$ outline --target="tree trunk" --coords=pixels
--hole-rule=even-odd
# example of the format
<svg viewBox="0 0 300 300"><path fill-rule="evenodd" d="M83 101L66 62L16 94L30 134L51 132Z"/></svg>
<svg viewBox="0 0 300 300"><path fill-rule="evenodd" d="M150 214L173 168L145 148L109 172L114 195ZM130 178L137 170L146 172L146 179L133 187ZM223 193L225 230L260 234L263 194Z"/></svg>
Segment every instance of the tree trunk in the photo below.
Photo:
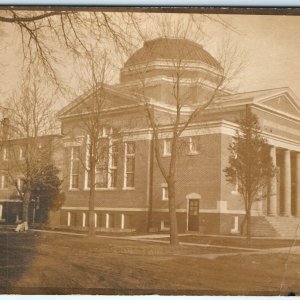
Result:
<svg viewBox="0 0 300 300"><path fill-rule="evenodd" d="M95 179L95 163L91 163L90 176L90 183L89 202L89 229L88 234L90 237L94 237L95 235L95 183L94 185Z"/></svg>
<svg viewBox="0 0 300 300"><path fill-rule="evenodd" d="M23 200L23 207L22 218L22 222L25 223L25 227L27 226L28 229L29 212L29 206L31 195L31 191L27 189L24 193Z"/></svg>
<svg viewBox="0 0 300 300"><path fill-rule="evenodd" d="M177 218L176 211L175 192L175 183L173 182L169 183L168 184L169 208L170 228L170 244L173 245L177 245L179 244L178 235L178 231Z"/></svg>
<svg viewBox="0 0 300 300"><path fill-rule="evenodd" d="M247 224L247 243L250 244L251 238L251 211L250 209L246 212Z"/></svg>

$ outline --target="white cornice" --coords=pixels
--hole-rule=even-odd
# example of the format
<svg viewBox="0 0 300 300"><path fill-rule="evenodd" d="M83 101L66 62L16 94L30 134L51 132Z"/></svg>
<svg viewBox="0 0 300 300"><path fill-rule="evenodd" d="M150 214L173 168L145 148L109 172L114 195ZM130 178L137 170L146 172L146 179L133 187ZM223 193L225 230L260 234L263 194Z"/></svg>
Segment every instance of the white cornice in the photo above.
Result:
<svg viewBox="0 0 300 300"><path fill-rule="evenodd" d="M206 71L212 73L213 75L222 76L221 72L217 69L203 62L199 62L198 60L185 60L163 59L156 59L146 64L138 64L133 66L129 66L123 67L120 72L126 74L134 72L138 72L143 69L168 69L172 68L174 70L178 69L183 70L193 70L198 69Z"/></svg>

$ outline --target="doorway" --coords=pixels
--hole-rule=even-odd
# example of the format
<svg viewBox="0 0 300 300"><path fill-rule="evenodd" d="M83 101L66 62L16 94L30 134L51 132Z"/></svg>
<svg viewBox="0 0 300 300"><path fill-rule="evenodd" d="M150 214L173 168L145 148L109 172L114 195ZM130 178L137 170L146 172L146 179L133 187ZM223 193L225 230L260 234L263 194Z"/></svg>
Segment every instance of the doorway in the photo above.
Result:
<svg viewBox="0 0 300 300"><path fill-rule="evenodd" d="M191 231L198 231L199 229L199 199L189 199L189 203L188 218L188 230Z"/></svg>

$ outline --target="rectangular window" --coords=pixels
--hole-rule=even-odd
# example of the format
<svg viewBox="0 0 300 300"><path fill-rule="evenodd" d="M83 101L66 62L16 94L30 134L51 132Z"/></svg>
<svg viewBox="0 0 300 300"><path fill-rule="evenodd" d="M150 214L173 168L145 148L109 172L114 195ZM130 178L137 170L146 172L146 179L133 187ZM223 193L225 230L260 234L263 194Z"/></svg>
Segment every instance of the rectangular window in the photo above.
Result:
<svg viewBox="0 0 300 300"><path fill-rule="evenodd" d="M134 142L129 142L125 143L125 165L124 188L132 188L134 187L135 167L135 159L136 147Z"/></svg>
<svg viewBox="0 0 300 300"><path fill-rule="evenodd" d="M2 152L2 156L3 160L8 160L8 152L7 147L3 147Z"/></svg>
<svg viewBox="0 0 300 300"><path fill-rule="evenodd" d="M163 156L170 156L171 154L171 141L173 140L169 139L164 139L163 142Z"/></svg>
<svg viewBox="0 0 300 300"><path fill-rule="evenodd" d="M89 154L90 148L90 137L91 136L87 135L86 141L86 145L85 152L86 150L85 157L85 174L84 185L84 189L89 189L90 187L90 152Z"/></svg>
<svg viewBox="0 0 300 300"><path fill-rule="evenodd" d="M71 173L70 180L70 188L73 189L77 189L79 186L79 166L80 152L80 148L79 146L75 146L71 148L71 168L70 175Z"/></svg>
<svg viewBox="0 0 300 300"><path fill-rule="evenodd" d="M98 188L107 188L108 184L108 158L109 160L108 151L108 143L107 139L101 139L99 148L99 156L98 161L95 168L95 187Z"/></svg>
<svg viewBox="0 0 300 300"><path fill-rule="evenodd" d="M199 136L191 136L193 137L189 137L189 154L198 154L200 150L200 145Z"/></svg>
<svg viewBox="0 0 300 300"><path fill-rule="evenodd" d="M8 189L8 176L6 175L2 175L1 178L1 189Z"/></svg>
<svg viewBox="0 0 300 300"><path fill-rule="evenodd" d="M170 230L170 225L169 221L165 220L161 220L161 229L162 231L166 231Z"/></svg>
<svg viewBox="0 0 300 300"><path fill-rule="evenodd" d="M18 178L17 181L17 186L19 191L22 192L23 190L24 180L22 178Z"/></svg>
<svg viewBox="0 0 300 300"><path fill-rule="evenodd" d="M109 150L109 187L113 188L117 187L117 173L118 155L118 145L115 141L111 141L110 143Z"/></svg>
<svg viewBox="0 0 300 300"><path fill-rule="evenodd" d="M23 146L20 146L19 153L19 158L20 160L24 160L25 158L25 150Z"/></svg>
<svg viewBox="0 0 300 300"><path fill-rule="evenodd" d="M163 201L167 201L168 199L168 189L167 184L162 184L162 199Z"/></svg>

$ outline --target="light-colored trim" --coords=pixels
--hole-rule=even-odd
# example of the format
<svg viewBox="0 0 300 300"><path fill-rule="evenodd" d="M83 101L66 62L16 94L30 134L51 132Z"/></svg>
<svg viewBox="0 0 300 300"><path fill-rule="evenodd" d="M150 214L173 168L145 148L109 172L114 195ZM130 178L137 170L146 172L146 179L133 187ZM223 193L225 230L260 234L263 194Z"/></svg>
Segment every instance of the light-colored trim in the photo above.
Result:
<svg viewBox="0 0 300 300"><path fill-rule="evenodd" d="M167 208L162 208L160 209L154 209L151 211L156 212L169 212L169 209ZM176 212L186 212L186 209L182 209L178 208L177 210L176 208Z"/></svg>
<svg viewBox="0 0 300 300"><path fill-rule="evenodd" d="M166 157L170 157L171 155L171 140L172 142L171 138L165 138L163 141L163 155L161 156Z"/></svg>
<svg viewBox="0 0 300 300"><path fill-rule="evenodd" d="M98 218L97 217L97 213L94 213L94 222L95 228L96 228L98 224L97 225Z"/></svg>
<svg viewBox="0 0 300 300"><path fill-rule="evenodd" d="M150 69L167 69L171 68L174 69L174 64L176 67L176 63L177 62L172 59L156 59L146 64L138 64L133 66L129 66L123 67L120 72L125 74L123 75L127 75L131 73L135 73L142 70L146 68L149 70ZM198 60L185 60L181 61L182 65L178 67L181 69L188 70L192 70L199 69L203 71L209 72L211 74L216 75L214 76L222 75L218 70L218 69ZM166 75L161 75L164 76Z"/></svg>
<svg viewBox="0 0 300 300"><path fill-rule="evenodd" d="M121 217L121 229L124 229L125 227L125 216L122 212Z"/></svg>
<svg viewBox="0 0 300 300"><path fill-rule="evenodd" d="M134 186L132 187L128 187L127 184L127 157L133 157L134 161L135 160L136 150L135 148L135 152L132 154L128 154L127 151L128 153L127 147L128 149L128 142L125 142L124 145L125 149L124 150L124 170L123 190L134 190L135 188L135 162L134 164L134 168L133 172L134 176ZM135 143L134 140L133 143ZM136 147L136 145L133 146Z"/></svg>
<svg viewBox="0 0 300 300"><path fill-rule="evenodd" d="M200 210L199 208L199 213L209 213L236 214L245 214L245 210L233 210L229 209L220 211L220 208L208 209L201 208ZM97 207L96 206L95 211L104 211L129 212L146 212L149 210L146 208L101 208ZM78 211L79 210L88 210L88 207L63 207L60 209L67 210L74 210ZM168 208L160 208L162 209L156 208L158 209L153 209L153 212L169 212ZM175 212L184 213L188 212L188 209L182 208L180 208L175 210L177 211ZM262 214L254 210L250 213L254 216L259 216ZM14 202L23 202L19 200L17 201L11 201ZM0 199L0 202L5 202L8 200L2 201Z"/></svg>
<svg viewBox="0 0 300 300"><path fill-rule="evenodd" d="M109 226L109 221L110 217L109 213L104 214L106 215L106 219L105 228L107 228L108 230Z"/></svg>
<svg viewBox="0 0 300 300"><path fill-rule="evenodd" d="M204 135L217 134L223 134L231 136L235 136L236 130L238 129L238 125L234 123L226 121L218 121L216 122L194 123L190 124L188 128L181 133L181 137L188 137ZM129 130L123 132L126 134L123 138L123 141L152 140L152 132L148 129L144 129L142 130L134 130L131 131ZM159 139L167 139L167 138L171 139L173 134L172 133L172 127L168 126L163 127L165 128L161 128L161 132L159 134Z"/></svg>
<svg viewBox="0 0 300 300"><path fill-rule="evenodd" d="M95 211L117 211L124 212L122 211L140 212L147 212L148 210L148 208L127 208L125 207L121 208L103 207L97 207L96 206ZM88 207L76 207L64 206L60 208L64 210L88 210ZM164 208L160 209L153 209L154 212L167 212L169 211L168 208ZM177 212L186 212L186 209L176 209Z"/></svg>
<svg viewBox="0 0 300 300"><path fill-rule="evenodd" d="M23 146L20 146L19 151L19 160L24 160L25 158L23 148Z"/></svg>
<svg viewBox="0 0 300 300"><path fill-rule="evenodd" d="M238 221L239 217L238 216L234 216L234 226L235 227L231 228L231 233L237 234L238 232L239 234L239 230Z"/></svg>
<svg viewBox="0 0 300 300"><path fill-rule="evenodd" d="M162 201L168 201L169 200L168 195L168 187L166 186L162 186Z"/></svg>
<svg viewBox="0 0 300 300"><path fill-rule="evenodd" d="M124 112L124 110L128 110L127 111L132 108L138 108L142 106L142 104L137 102L136 104L125 105L111 108L103 109L101 110L101 114L104 115L105 113L110 114L108 113L113 113ZM58 117L62 120L76 117L80 117L83 118L92 114L91 112L81 112L83 113L78 113L70 114L63 116Z"/></svg>
<svg viewBox="0 0 300 300"><path fill-rule="evenodd" d="M147 207L150 207L150 189L151 175L152 177L151 170L151 152L152 140L149 140L148 142L147 165L147 176L146 197ZM149 209L150 211L150 208Z"/></svg>
<svg viewBox="0 0 300 300"><path fill-rule="evenodd" d="M71 212L68 212L67 215L67 226L69 227L71 224Z"/></svg>
<svg viewBox="0 0 300 300"><path fill-rule="evenodd" d="M4 146L3 149L3 160L7 161L8 159L8 154L7 147Z"/></svg>
<svg viewBox="0 0 300 300"><path fill-rule="evenodd" d="M220 122L216 122L196 123L190 124L189 128L184 131L181 135L181 137L199 136L203 135L218 134L222 134L230 136L235 136L236 132L239 128L237 124L232 122L224 120ZM295 139L286 138L275 134L263 131L262 134L267 139L269 144L277 147L282 148L288 149L292 151L300 151L300 144L299 140ZM136 140L151 139L152 135L147 128L146 130L135 131L130 134L129 130L126 139L128 141L134 141ZM159 135L160 139L168 138L172 138L171 127L167 126L163 130Z"/></svg>
<svg viewBox="0 0 300 300"><path fill-rule="evenodd" d="M127 208L125 207L121 208L103 207L95 207L95 211L130 211L141 212L145 212L149 210L146 208ZM66 210L86 210L90 209L86 206L87 207L78 207L66 206L62 206L61 209Z"/></svg>
<svg viewBox="0 0 300 300"><path fill-rule="evenodd" d="M89 187L88 186L89 164L89 151L90 141L90 137L88 134L86 138L85 157L85 162L84 179L84 190L88 190L91 188Z"/></svg>
<svg viewBox="0 0 300 300"><path fill-rule="evenodd" d="M10 203L17 203L22 202L22 200L16 199L0 199L0 203L7 203L5 202Z"/></svg>
<svg viewBox="0 0 300 300"><path fill-rule="evenodd" d="M165 231L170 230L170 227L166 227L165 225L165 221L167 220L161 220L161 224L160 229L161 231Z"/></svg>
<svg viewBox="0 0 300 300"><path fill-rule="evenodd" d="M71 147L71 151L70 166L70 171L69 175L70 173L69 177L70 175L69 180L69 190L73 189L72 184L72 175L73 165L72 160L73 162L73 156L74 148L73 148L74 146Z"/></svg>
<svg viewBox="0 0 300 300"><path fill-rule="evenodd" d="M253 107L258 110L265 112L266 111L272 115L277 116L279 115L281 118L294 123L299 124L300 119L292 115L288 115L288 117L286 114L271 108L267 106L259 104L253 104Z"/></svg>
<svg viewBox="0 0 300 300"><path fill-rule="evenodd" d="M197 142L192 138L198 137L196 136L189 136L189 151L188 155L195 155L199 154L199 149L197 149ZM197 150L193 150L194 147Z"/></svg>
<svg viewBox="0 0 300 300"><path fill-rule="evenodd" d="M85 227L86 225L86 214L84 211L82 214L82 227Z"/></svg>
<svg viewBox="0 0 300 300"><path fill-rule="evenodd" d="M0 220L2 220L3 214L3 206L4 205L0 204Z"/></svg>
<svg viewBox="0 0 300 300"><path fill-rule="evenodd" d="M281 130L286 132L289 133L295 134L295 135L300 137L300 129L295 129L289 126L290 127L283 125L279 124L276 122L275 122L268 120L263 120L261 125L264 129L264 126L270 126L271 128L272 129L277 130ZM298 125L300 126L300 121Z"/></svg>
<svg viewBox="0 0 300 300"><path fill-rule="evenodd" d="M5 181L7 180L7 175L1 175L1 185L0 189L3 190L8 190L8 182L7 185L7 187L5 187L5 183L7 183Z"/></svg>

